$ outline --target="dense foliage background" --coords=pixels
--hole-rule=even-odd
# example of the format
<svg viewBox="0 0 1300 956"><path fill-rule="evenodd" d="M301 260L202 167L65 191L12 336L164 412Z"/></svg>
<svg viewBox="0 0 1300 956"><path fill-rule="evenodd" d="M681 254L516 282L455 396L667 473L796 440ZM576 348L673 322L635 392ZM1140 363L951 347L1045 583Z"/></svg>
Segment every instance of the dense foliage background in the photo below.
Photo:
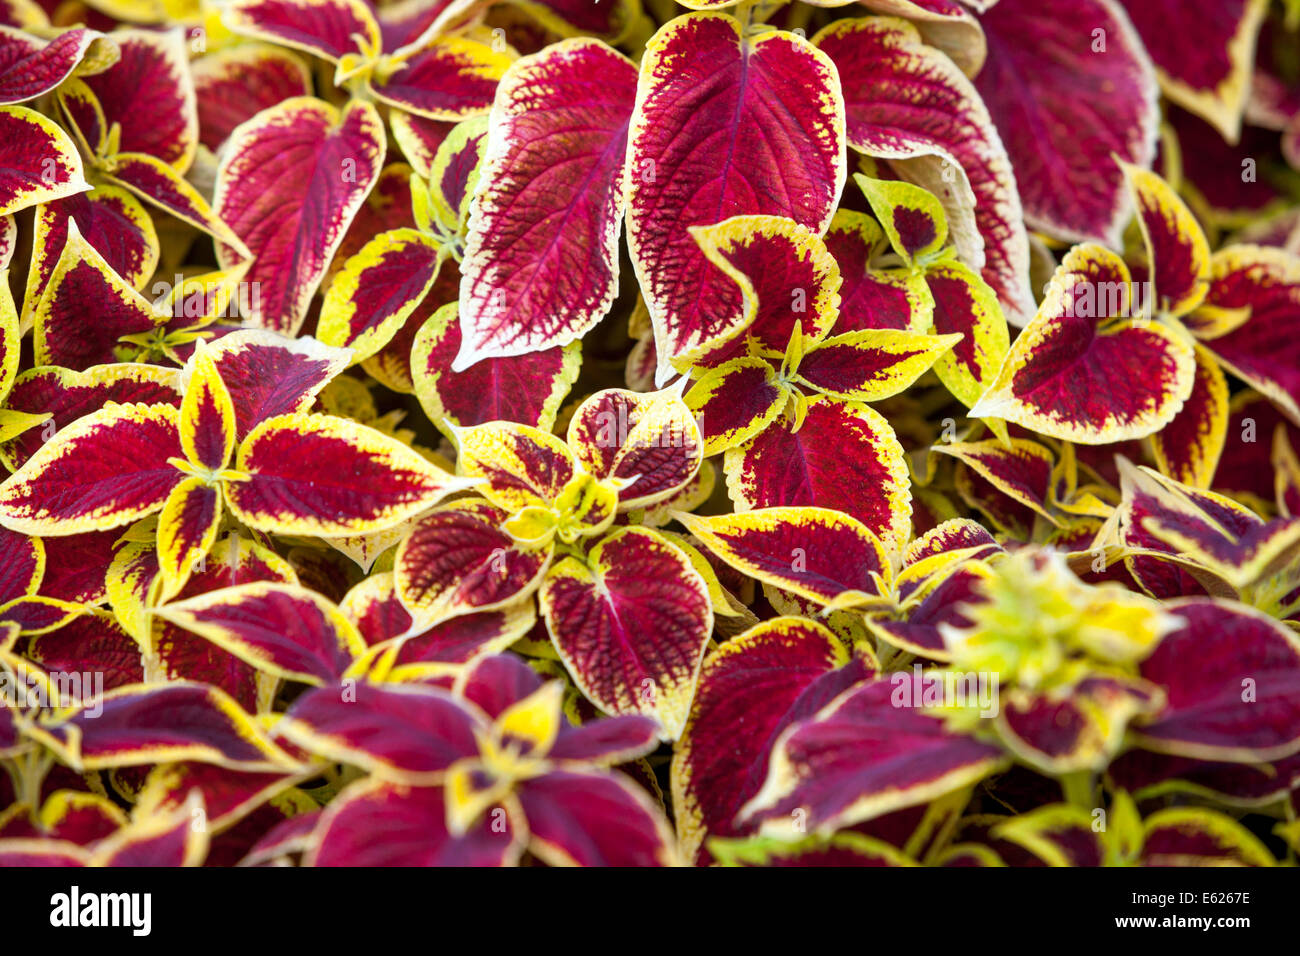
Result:
<svg viewBox="0 0 1300 956"><path fill-rule="evenodd" d="M0 0L0 545L0 865L1294 865L1300 828L1300 3L1262 0L824 0L814 3L640 0Z"/></svg>

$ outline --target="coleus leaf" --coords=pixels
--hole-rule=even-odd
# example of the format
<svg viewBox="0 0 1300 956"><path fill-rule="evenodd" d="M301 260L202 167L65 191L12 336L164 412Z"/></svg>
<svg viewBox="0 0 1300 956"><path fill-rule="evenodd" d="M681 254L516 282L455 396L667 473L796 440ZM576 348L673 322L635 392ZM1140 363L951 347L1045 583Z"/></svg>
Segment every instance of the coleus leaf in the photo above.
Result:
<svg viewBox="0 0 1300 956"><path fill-rule="evenodd" d="M604 537L583 557L566 557L548 570L539 595L542 613L554 643L571 676L587 698L608 714L644 714L658 719L668 740L678 737L686 721L703 653L712 629L713 614L706 585L686 554L662 537L646 529L624 528Z"/></svg>
<svg viewBox="0 0 1300 956"><path fill-rule="evenodd" d="M708 371L694 383L684 399L699 421L705 454L712 455L745 443L770 426L784 410L791 396L789 390L778 381L776 370L768 359L756 357L743 357L729 360Z"/></svg>
<svg viewBox="0 0 1300 956"><path fill-rule="evenodd" d="M463 260L460 305L462 344L453 368L462 370L485 358L518 355L564 345L581 338L609 310L618 286L618 237L624 206L626 143L637 87L637 70L630 61L598 40L565 39L515 63L502 79L489 121L488 148L473 199Z"/></svg>
<svg viewBox="0 0 1300 956"><path fill-rule="evenodd" d="M339 603L340 610L357 629L368 646L372 646L405 636L414 624L413 618L400 601L397 595L393 571L385 572L375 572L352 587Z"/></svg>
<svg viewBox="0 0 1300 956"><path fill-rule="evenodd" d="M422 19L383 30L372 7L361 0L329 0L320 4L306 4L292 0L242 0L232 6L229 23L237 32L306 50L336 63L336 84L361 75L368 93L390 104L436 120L459 119L490 106L495 85L511 61L511 54L467 35L442 35L443 14L453 17L468 12L449 4L427 10L438 17L421 32L411 33ZM404 39L397 48L390 48L400 33Z"/></svg>
<svg viewBox="0 0 1300 956"><path fill-rule="evenodd" d="M621 865L672 865L676 859L674 841L661 812L641 786L618 772L601 774L560 769L528 783L518 795L530 828L530 849L552 865L614 866Z"/></svg>
<svg viewBox="0 0 1300 956"><path fill-rule="evenodd" d="M202 865L209 853L211 835L206 826L196 827L195 822L206 818L202 791L192 791L183 803L170 811L146 814L137 812L130 823L95 846L87 861L87 865L98 867L196 867Z"/></svg>
<svg viewBox="0 0 1300 956"><path fill-rule="evenodd" d="M877 219L886 224L884 231L895 254L903 260L913 279L924 283L933 317L933 330L947 336L958 336L951 349L943 348L934 368L947 389L967 407L972 407L997 374L1008 349L1007 324L994 291L973 270L955 259L954 250L946 247L947 225L942 207L932 193L910 183L872 179L857 173L855 179L866 195ZM841 218L843 239L836 243L842 254L870 263L879 241L870 229L850 216ZM932 326L909 301L906 311L907 327L924 332ZM1000 437L1005 437L1001 423L989 423ZM872 298L884 291L877 282ZM859 278L855 292L860 292L864 284Z"/></svg>
<svg viewBox="0 0 1300 956"><path fill-rule="evenodd" d="M712 226L693 227L690 231L705 258L735 283L741 294L741 312L729 330L697 349L678 357L678 365L690 361L707 367L754 352L778 356L784 354L797 326L808 343L820 341L836 322L837 293L841 281L838 266L817 233L793 220L779 216L753 215L732 217Z"/></svg>
<svg viewBox="0 0 1300 956"><path fill-rule="evenodd" d="M168 461L181 456L177 409L168 405L108 405L60 431L59 439L45 444L0 487L0 519L7 527L27 533L65 534L116 527L155 512L185 476Z"/></svg>
<svg viewBox="0 0 1300 956"><path fill-rule="evenodd" d="M1237 865L1274 866L1276 862L1266 846L1248 829L1230 816L1200 807L1171 807L1153 814L1144 820L1143 862L1148 866L1188 866L1210 861L1229 861Z"/></svg>
<svg viewBox="0 0 1300 956"><path fill-rule="evenodd" d="M105 839L127 824L129 818L110 800L97 794L62 788L49 794L39 808L22 808L29 813L11 813L3 831L6 839L13 839L19 835L44 838L48 840L63 840L83 846Z"/></svg>
<svg viewBox="0 0 1300 956"><path fill-rule="evenodd" d="M895 679L869 679L844 692L811 719L788 727L774 744L767 776L760 790L740 809L740 820L758 822L760 832L785 835L805 825L815 831L830 832L905 806L923 803L984 778L1005 764L1000 749L968 735L947 730L942 720L919 709L894 704L905 682L914 682L914 699L920 699L920 680L909 674ZM790 812L799 807L803 815Z"/></svg>
<svg viewBox="0 0 1300 956"><path fill-rule="evenodd" d="M820 393L848 401L879 401L902 392L962 340L962 332L939 336L887 329L865 329L828 337L808 348L798 363L796 381Z"/></svg>
<svg viewBox="0 0 1300 956"><path fill-rule="evenodd" d="M27 101L48 93L71 75L89 48L102 34L83 28L76 28L59 33L47 42L10 26L0 26L0 85L0 104L8 105Z"/></svg>
<svg viewBox="0 0 1300 956"><path fill-rule="evenodd" d="M40 366L23 371L15 381L7 403L9 411L29 415L37 421L47 418L54 426L28 430L0 446L0 459L13 470L17 470L45 444L45 437L53 438L64 428L111 403L152 405L169 404L179 406L181 399L178 370L134 363L120 363L92 367L82 372L55 366Z"/></svg>
<svg viewBox="0 0 1300 956"><path fill-rule="evenodd" d="M1295 556L1300 544L1300 522L1285 517L1266 522L1231 500L1165 480L1163 488L1151 497L1151 474L1144 483L1141 475L1125 474L1126 481L1145 492L1140 506L1156 505L1141 521L1141 527L1156 552L1164 552L1193 572L1207 589L1214 590L1219 580L1244 590L1285 567ZM1120 503L1134 508L1132 514L1138 514L1139 497L1135 495Z"/></svg>
<svg viewBox="0 0 1300 956"><path fill-rule="evenodd" d="M17 245L18 233L17 224L12 214L0 217L0 268L8 268L12 261Z"/></svg>
<svg viewBox="0 0 1300 956"><path fill-rule="evenodd" d="M113 271L134 289L141 289L154 272L160 257L158 238L151 216L127 190L102 183L91 191L44 204L37 208L32 241L33 249L32 265L27 278L24 312L28 317L39 300L65 246L71 223L75 223L77 231L104 259Z"/></svg>
<svg viewBox="0 0 1300 956"><path fill-rule="evenodd" d="M1261 806L1286 797L1300 775L1300 757L1293 756L1279 761L1261 764L1239 764L1198 760L1134 749L1121 754L1107 769L1108 787L1129 789L1139 800L1151 795L1170 793L1212 794L1215 801L1229 806L1248 807Z"/></svg>
<svg viewBox="0 0 1300 956"><path fill-rule="evenodd" d="M734 329L742 308L739 291L704 255L691 236L690 226L708 226L736 214L783 215L819 233L828 226L844 180L844 115L833 63L799 36L777 31L746 37L738 21L719 13L693 13L672 20L646 45L628 146L628 236L633 262L654 324L662 382L672 359ZM778 196L762 185L772 181L786 184Z"/></svg>
<svg viewBox="0 0 1300 956"><path fill-rule="evenodd" d="M520 601L499 610L479 612L447 619L424 631L401 605L390 579L372 590L387 592L383 598L360 610L350 592L343 605L344 612L357 617L357 625L368 641L381 632L389 639L371 648L378 657L370 670L372 676L394 681L416 680L447 675L486 655L501 653L534 629L537 621L533 601Z"/></svg>
<svg viewBox="0 0 1300 956"><path fill-rule="evenodd" d="M198 145L198 122L193 81L189 69L187 48L180 29L158 32L142 29L116 30L111 36L121 55L110 69L79 78L103 110L103 142L87 139L95 155L140 154L154 157L182 174L189 170Z"/></svg>
<svg viewBox="0 0 1300 956"><path fill-rule="evenodd" d="M1225 814L1198 807L1173 807L1158 811L1142 821L1128 793L1119 793L1110 805L1111 827L1102 831L1095 828L1093 815L1081 807L1059 804L1044 806L1001 823L993 830L997 837L1021 846L1050 866L1271 866L1276 864L1265 845L1244 826Z"/></svg>
<svg viewBox="0 0 1300 956"><path fill-rule="evenodd" d="M0 216L8 215L32 205L48 202L85 191L92 187L85 181L81 158L74 143L58 125L34 110L19 106L0 107L0 198Z"/></svg>
<svg viewBox="0 0 1300 956"><path fill-rule="evenodd" d="M167 590L174 591L183 584L195 562L208 552L216 541L223 517L222 494L219 484L200 477L188 477L176 485L167 496L158 517L157 542L160 570Z"/></svg>
<svg viewBox="0 0 1300 956"><path fill-rule="evenodd" d="M150 773L137 799L137 813L168 813L185 804L187 796L196 789L203 793L207 828L214 834L222 833L263 805L291 788L303 778L303 774L235 772L201 763L184 762L159 766Z"/></svg>
<svg viewBox="0 0 1300 956"><path fill-rule="evenodd" d="M381 47L380 32L370 5L362 0L323 0L316 2L301 0L236 0L230 7L226 20L229 27L236 32L270 40L280 45L292 47L335 61L361 47L376 50Z"/></svg>
<svg viewBox="0 0 1300 956"><path fill-rule="evenodd" d="M386 145L382 124L373 105L353 100L342 110L315 98L294 97L263 111L232 132L219 167L212 206L216 214L230 226L256 258L247 280L260 283L261 297L249 319L264 327L292 334L301 327L309 304L351 220L378 178ZM229 267L238 253L223 243L218 248L220 264Z"/></svg>
<svg viewBox="0 0 1300 956"><path fill-rule="evenodd" d="M419 622L431 624L457 615L500 608L531 594L540 584L553 556L551 547L534 548L521 545L501 528L509 514L483 500L468 499L443 506L422 518L400 544L394 559L395 589L402 603Z"/></svg>
<svg viewBox="0 0 1300 956"><path fill-rule="evenodd" d="M294 53L267 44L251 43L214 51L193 61L191 68L194 81L200 141L214 152L237 127L261 111L290 98L311 95L311 78L306 64Z"/></svg>
<svg viewBox="0 0 1300 956"><path fill-rule="evenodd" d="M249 255L239 239L213 211L206 199L184 176L192 164L198 145L198 119L186 48L181 31L128 30L113 35L121 58L108 69L71 80L59 88L59 103L70 126L102 178L131 192L236 249L243 259Z"/></svg>
<svg viewBox="0 0 1300 956"><path fill-rule="evenodd" d="M636 393L621 389L606 389L589 396L574 413L567 432L567 442L578 464L597 480L619 482L618 507L621 512L642 508L670 499L696 476L703 459L703 445L696 421L674 387L651 393Z"/></svg>
<svg viewBox="0 0 1300 956"><path fill-rule="evenodd" d="M985 279L1014 323L1021 325L1033 314L1033 298L1028 285L1029 246L1022 222L1021 198L1006 148L980 95L956 64L923 42L914 25L888 16L832 22L813 41L835 63L843 86L850 146L871 156L886 160L901 177L924 187L942 200L959 258Z"/></svg>
<svg viewBox="0 0 1300 956"><path fill-rule="evenodd" d="M992 5L981 0L972 0L964 6L951 0L868 0L862 5L875 12L904 18L916 26L927 44L943 51L969 76L977 75L984 61L987 51L983 32L970 10L980 10ZM822 6L834 7L844 5L835 0L823 0Z"/></svg>
<svg viewBox="0 0 1300 956"><path fill-rule="evenodd" d="M417 333L411 351L411 367L415 393L430 420L440 428L476 426L491 421L513 421L550 431L560 406L578 376L581 363L581 344L576 341L523 355L481 359L460 373L451 368L462 346L462 331L456 303L447 303L426 320Z"/></svg>
<svg viewBox="0 0 1300 956"><path fill-rule="evenodd" d="M39 635L61 628L88 610L82 606L38 595L22 595L0 606L0 621L17 625L22 636Z"/></svg>
<svg viewBox="0 0 1300 956"><path fill-rule="evenodd" d="M103 689L110 690L144 681L141 647L117 621L111 613L97 610L81 614L30 640L27 646L26 656L49 672L82 673L93 667L95 674L103 674Z"/></svg>
<svg viewBox="0 0 1300 956"><path fill-rule="evenodd" d="M992 290L978 275L961 263L946 260L931 265L925 269L924 280L933 301L933 330L941 336L957 334L963 336L935 360L933 370L949 392L968 408L972 407L995 379L1009 349L1009 336L1007 324Z"/></svg>
<svg viewBox="0 0 1300 956"><path fill-rule="evenodd" d="M1297 708L1296 682L1300 679L1300 646L1291 630L1253 609L1233 602L1192 599L1170 603L1170 610L1184 619L1183 625L1165 637L1140 667L1143 677L1165 688L1169 704L1152 720L1132 730L1143 749L1203 759L1257 762L1285 757L1300 749L1300 712Z"/></svg>
<svg viewBox="0 0 1300 956"><path fill-rule="evenodd" d="M553 865L640 865L673 863L676 855L661 810L628 778L602 770L608 764L646 752L654 743L655 722L641 717L620 718L574 729L567 726L561 713L563 687L556 681L543 686L535 673L515 658L489 656L470 667L456 683L457 699L436 692L398 696L365 686L366 706L340 705L335 692L315 692L294 707L305 720L291 725L293 732L329 733L322 743L389 776L440 785L445 803L442 823L455 839L474 838L476 822L486 818L499 822L501 809L527 817L531 851ZM441 845L443 827L434 826L426 838ZM369 843L387 843L381 830ZM409 855L411 846L389 850ZM364 826L365 817L355 817L355 825ZM441 732L430 741L429 729ZM373 734L387 728L383 739Z"/></svg>
<svg viewBox="0 0 1300 956"><path fill-rule="evenodd" d="M68 221L65 243L31 315L34 326L33 345L36 363L40 365L56 365L78 370L127 358L132 348L123 342L124 337L148 332L165 323L167 316L155 310L151 303L119 276L91 244L82 237L75 221Z"/></svg>
<svg viewBox="0 0 1300 956"><path fill-rule="evenodd" d="M1100 772L1121 749L1125 730L1134 720L1155 715L1164 704L1164 696L1159 688L1149 682L1101 674L1088 677L1069 688L1044 691L1029 691L1016 687L1003 694L994 724L998 737L1012 754L1040 772L1058 775L1089 771Z"/></svg>
<svg viewBox="0 0 1300 956"><path fill-rule="evenodd" d="M1205 346L1198 343L1194 348L1195 376L1191 393L1174 419L1152 436L1152 454L1161 472L1182 483L1207 489L1213 480L1226 443L1229 423L1229 387L1223 372L1212 354Z"/></svg>
<svg viewBox="0 0 1300 956"><path fill-rule="evenodd" d="M399 110L390 112L390 126L394 139L405 157L417 174L428 179L438 150L457 124L449 122L431 120Z"/></svg>
<svg viewBox="0 0 1300 956"><path fill-rule="evenodd" d="M823 395L807 400L805 418L799 424L788 413L743 446L727 451L723 460L729 494L740 510L785 506L812 506L839 510L859 520L881 540L901 549L910 533L911 496L903 450L887 421L875 410L859 403L847 403Z"/></svg>
<svg viewBox="0 0 1300 956"><path fill-rule="evenodd" d="M1114 518L1120 541L1135 552L1126 558L1126 564L1141 588L1156 597L1167 598L1202 593L1197 560L1219 548L1231 556L1231 568L1219 567L1235 576L1248 553L1233 553L1242 539L1258 534L1263 522L1257 515L1228 498L1181 485L1144 467L1136 467L1123 458L1119 461L1121 496ZM1261 568L1256 560L1254 568L1240 568L1248 574L1257 576ZM1182 556L1191 541L1192 555Z"/></svg>
<svg viewBox="0 0 1300 956"><path fill-rule="evenodd" d="M1294 337L1291 332L1300 316L1300 267L1295 258L1274 249L1254 246L1229 246L1215 253L1210 262L1209 286L1203 307L1187 317L1193 331L1226 369L1269 398L1291 421L1300 424L1300 375L1296 374ZM1225 312L1245 318L1226 327L1212 322L1197 323L1207 312L1212 320Z"/></svg>
<svg viewBox="0 0 1300 956"><path fill-rule="evenodd" d="M355 866L513 866L522 855L526 844L526 824L516 822L504 809L498 816L487 812L466 833L454 835L448 830L444 788L438 787L403 788L378 778L358 780L332 800L317 826L314 843L304 861L314 867ZM383 820L383 835L377 839L375 821Z"/></svg>
<svg viewBox="0 0 1300 956"><path fill-rule="evenodd" d="M249 478L225 484L225 492L230 510L249 527L291 534L339 536L392 527L437 503L442 498L471 484L451 476L399 441L367 427L332 416L290 414L267 419L253 429L240 446L234 467Z"/></svg>
<svg viewBox="0 0 1300 956"><path fill-rule="evenodd" d="M475 714L445 690L420 684L379 684L361 681L352 686L339 684L314 688L297 698L277 727L277 733L311 752L367 769L376 777L424 787L441 781L447 769L459 759L477 752Z"/></svg>
<svg viewBox="0 0 1300 956"><path fill-rule="evenodd" d="M886 643L930 660L945 661L951 657L944 635L947 628L971 627L973 623L965 612L972 606L985 600L982 587L990 573L985 565L977 560L957 561L952 568L930 576L907 594L900 612L894 615L870 616L865 623L873 634ZM900 594L913 582L905 578L906 568L897 581Z"/></svg>
<svg viewBox="0 0 1300 956"><path fill-rule="evenodd" d="M910 568L920 565L928 559L946 556L950 560L972 557L986 558L1003 550L990 532L976 521L966 518L957 518L944 522L914 539L908 546L904 554L904 568Z"/></svg>
<svg viewBox="0 0 1300 956"><path fill-rule="evenodd" d="M738 834L750 830L736 820L737 811L756 794L767 774L771 746L783 729L815 714L844 689L870 674L875 662L853 657L828 628L811 620L776 617L723 644L705 660L689 723L675 749L671 775L678 834L685 856L701 864L708 859L703 847L706 837ZM744 733L734 732L742 714Z"/></svg>
<svg viewBox="0 0 1300 956"><path fill-rule="evenodd" d="M20 363L22 330L20 325L15 303L7 282L8 269L0 270L0 278L6 280L0 290L0 401L8 397L15 383ZM0 429L7 430L7 423Z"/></svg>
<svg viewBox="0 0 1300 956"><path fill-rule="evenodd" d="M432 290L416 311L383 348L362 363L363 370L382 385L398 393L413 394L415 390L411 360L415 339L423 323L442 306L455 302L459 280L459 271L454 262L445 262Z"/></svg>
<svg viewBox="0 0 1300 956"><path fill-rule="evenodd" d="M214 644L153 613L153 609L168 601L185 601L224 588L265 581L288 585L300 583L292 565L265 547L232 533L219 540L189 568L188 578L179 589L164 590L156 549L147 543L129 542L118 551L109 567L106 588L115 615L145 649L146 680L193 680L219 686L249 710L265 709L275 681L260 677L252 667Z"/></svg>
<svg viewBox="0 0 1300 956"><path fill-rule="evenodd" d="M368 76L367 87L375 98L387 104L432 120L462 120L492 106L495 92L515 57L514 50L469 34L448 34L407 46L384 58ZM345 58L340 73L348 66Z"/></svg>
<svg viewBox="0 0 1300 956"><path fill-rule="evenodd" d="M1250 89L1250 78L1257 36L1268 6L1264 0L1234 0L1172 5L1166 2L1143 2L1139 0L1121 0L1154 63L1162 92L1172 101L1204 117L1230 142L1235 142L1240 134L1242 116ZM1177 22L1181 29L1172 32L1168 26Z"/></svg>
<svg viewBox="0 0 1300 956"><path fill-rule="evenodd" d="M168 680L189 680L207 684L224 692L250 713L266 710L277 687L277 681L264 675L218 646L166 621L153 617L148 655L136 654L144 663L145 682Z"/></svg>
<svg viewBox="0 0 1300 956"><path fill-rule="evenodd" d="M415 215L415 205L425 191L411 165L401 162L389 162L383 168L375 184L354 216L327 272L324 286L328 290L346 262L358 253L374 238L381 233L404 228L425 228L425 221Z"/></svg>
<svg viewBox="0 0 1300 956"><path fill-rule="evenodd" d="M1135 203L1138 224L1143 237L1155 293L1154 307L1174 316L1184 315L1201 302L1206 293L1206 281L1210 257L1208 243L1198 221L1168 183L1154 173L1120 162Z"/></svg>
<svg viewBox="0 0 1300 956"><path fill-rule="evenodd" d="M186 370L184 392L180 408L180 441L186 460L193 465L208 472L217 472L226 466L237 443L236 418L232 397L221 378L216 361L204 347L196 351Z"/></svg>
<svg viewBox="0 0 1300 956"><path fill-rule="evenodd" d="M276 416L309 411L316 397L332 379L347 367L350 353L346 350L329 347L310 337L289 338L269 331L248 329L233 332L206 346L220 379L231 395L235 414L237 439L241 441L261 422ZM182 378L182 385L188 384L188 366Z"/></svg>
<svg viewBox="0 0 1300 956"><path fill-rule="evenodd" d="M88 770L130 766L180 760L192 760L235 769L252 770L296 769L297 764L258 727L253 719L221 691L205 685L181 681L158 685L136 685L111 691L84 707L54 712L26 730L71 766Z"/></svg>
<svg viewBox="0 0 1300 956"><path fill-rule="evenodd" d="M160 158L142 153L122 153L100 163L103 177L106 181L123 187L175 217L213 236L222 244L235 250L234 260L223 267L231 269L250 257L247 248L192 184Z"/></svg>
<svg viewBox="0 0 1300 956"><path fill-rule="evenodd" d="M730 840L717 837L709 840L709 850L722 866L798 867L915 866L920 865L905 853L883 840L873 838L857 832L847 831L828 837L813 836L792 842L770 837L754 837Z"/></svg>
<svg viewBox="0 0 1300 956"><path fill-rule="evenodd" d="M892 246L908 268L925 265L947 245L948 233L947 218L939 201L931 192L900 181L874 180L858 174L855 179L864 192L874 215L881 225Z"/></svg>
<svg viewBox="0 0 1300 956"><path fill-rule="evenodd" d="M739 572L823 605L847 606L854 603L869 603L888 594L893 573L888 553L878 537L856 519L829 509L809 507L780 507L759 509L738 514L705 517L677 514L679 521L714 554Z"/></svg>
<svg viewBox="0 0 1300 956"><path fill-rule="evenodd" d="M279 677L319 686L337 682L366 648L359 633L337 607L320 595L302 587L265 582L222 589L183 601L170 603L156 611L158 616L200 636L251 665Z"/></svg>
<svg viewBox="0 0 1300 956"><path fill-rule="evenodd" d="M5 529L0 529L0 540L4 546L4 552L0 559L0 603L6 603L16 597L35 594L41 585L46 565L46 551L41 539L27 536Z"/></svg>
<svg viewBox="0 0 1300 956"><path fill-rule="evenodd" d="M120 153L97 161L98 179L109 185L122 188L167 213L235 248L240 260L249 258L248 252L239 239L213 211L204 196L172 166L157 157L142 153Z"/></svg>
<svg viewBox="0 0 1300 956"><path fill-rule="evenodd" d="M971 411L973 417L991 416L1006 419L1042 434L1084 444L1099 444L1143 437L1153 433L1172 420L1192 392L1196 363L1191 346L1167 326L1141 318L1128 318L1134 287L1128 268L1121 259L1100 246L1086 244L1071 250L1055 273L1039 312L1013 344L995 381Z"/></svg>
<svg viewBox="0 0 1300 956"><path fill-rule="evenodd" d="M475 490L497 506L512 513L534 506L548 508L575 476L575 460L568 446L556 436L532 427L504 422L489 422L484 425L460 431L456 434L458 450L457 469L465 476L484 480Z"/></svg>
<svg viewBox="0 0 1300 956"><path fill-rule="evenodd" d="M997 439L965 443L939 443L932 446L931 451L955 457L973 470L1000 491L1054 523L1058 520L1051 510L1050 494L1055 459L1049 448L1028 439L1012 439L1008 447Z"/></svg>
<svg viewBox="0 0 1300 956"><path fill-rule="evenodd" d="M1067 16L1029 0L1003 0L978 15L989 45L989 56L975 83L1012 158L1028 225L1069 240L1094 240L1116 247L1129 212L1120 171L1110 163L1111 154L1140 167L1149 167L1154 155L1159 114L1156 76L1139 36L1116 0L1083 0L1072 5ZM1092 107L1084 116L1073 106L1077 97L1086 96ZM1063 125L1053 118L1070 114L1076 121Z"/></svg>
<svg viewBox="0 0 1300 956"><path fill-rule="evenodd" d="M922 274L902 269L881 269L872 266L885 240L882 228L870 215L855 210L839 209L823 241L840 267L841 277L839 317L835 326L840 332L871 328L887 328L920 332L929 328L932 321L934 303Z"/></svg>
<svg viewBox="0 0 1300 956"><path fill-rule="evenodd" d="M401 328L431 290L450 251L437 239L417 229L403 228L379 233L344 263L325 294L317 334L326 345L353 349L353 362L360 362L382 349Z"/></svg>
<svg viewBox="0 0 1300 956"><path fill-rule="evenodd" d="M489 117L479 115L456 124L438 146L423 177L428 183L428 190L413 189L413 206L421 207L415 221L420 228L463 240L467 229L471 202L481 176L482 165L489 129ZM423 208L427 195L427 209Z"/></svg>

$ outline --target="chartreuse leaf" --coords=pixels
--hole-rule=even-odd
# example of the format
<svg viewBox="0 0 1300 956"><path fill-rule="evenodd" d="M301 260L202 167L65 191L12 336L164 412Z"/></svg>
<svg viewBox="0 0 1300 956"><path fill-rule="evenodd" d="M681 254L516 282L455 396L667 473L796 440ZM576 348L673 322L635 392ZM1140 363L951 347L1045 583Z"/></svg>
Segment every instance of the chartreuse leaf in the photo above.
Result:
<svg viewBox="0 0 1300 956"><path fill-rule="evenodd" d="M876 218L883 228L894 250L908 267L923 268L946 247L948 235L947 219L940 201L929 191L913 184L896 180L876 180L859 173L853 177L866 196Z"/></svg>

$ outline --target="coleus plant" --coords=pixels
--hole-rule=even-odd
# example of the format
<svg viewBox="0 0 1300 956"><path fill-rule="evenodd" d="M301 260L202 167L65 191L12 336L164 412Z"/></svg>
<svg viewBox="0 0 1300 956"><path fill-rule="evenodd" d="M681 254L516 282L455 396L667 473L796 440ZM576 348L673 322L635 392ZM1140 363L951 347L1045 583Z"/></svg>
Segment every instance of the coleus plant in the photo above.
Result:
<svg viewBox="0 0 1300 956"><path fill-rule="evenodd" d="M0 562L0 865L548 865L1126 866L1294 864L1300 844L1300 98L1295 4L1262 0L893 0L568 2L564 0L190 0L162 3L0 4Z"/></svg>

